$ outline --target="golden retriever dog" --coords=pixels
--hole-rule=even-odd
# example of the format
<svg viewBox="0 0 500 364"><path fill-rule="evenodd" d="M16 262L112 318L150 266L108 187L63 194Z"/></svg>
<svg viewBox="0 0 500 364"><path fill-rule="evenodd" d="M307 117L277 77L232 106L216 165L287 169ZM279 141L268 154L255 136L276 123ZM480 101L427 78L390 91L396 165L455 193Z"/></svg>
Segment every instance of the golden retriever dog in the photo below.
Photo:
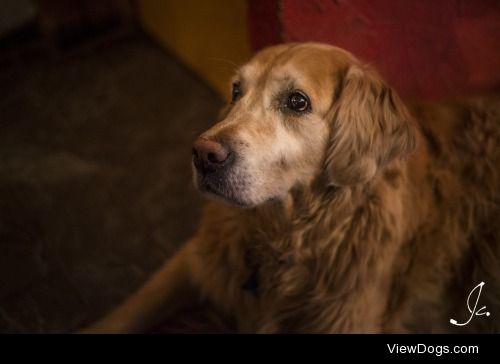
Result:
<svg viewBox="0 0 500 364"><path fill-rule="evenodd" d="M194 182L198 190L210 198L197 233L131 298L84 332L144 332L164 318L173 317L182 308L193 303L208 305L233 322L238 331L267 333L292 332L352 333L415 332L499 332L500 322L500 98L491 96L454 102L407 106L371 67L363 64L350 53L329 45L306 43L278 45L262 50L238 70L232 81L232 101L224 110L219 121L195 141L193 149Z"/></svg>

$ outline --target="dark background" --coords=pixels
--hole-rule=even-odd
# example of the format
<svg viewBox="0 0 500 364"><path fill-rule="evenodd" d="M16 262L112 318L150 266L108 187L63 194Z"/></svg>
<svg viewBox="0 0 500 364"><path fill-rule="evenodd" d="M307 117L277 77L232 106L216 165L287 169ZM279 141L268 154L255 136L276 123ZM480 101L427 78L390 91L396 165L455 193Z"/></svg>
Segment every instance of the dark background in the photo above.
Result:
<svg viewBox="0 0 500 364"><path fill-rule="evenodd" d="M214 121L221 102L215 92L165 50L135 27L121 25L91 32L61 33L63 40L43 36L33 29L24 29L3 39L0 46L0 332L50 332L71 331L98 317L136 288L193 232L197 222L201 200L191 184L190 156L191 144L195 137Z"/></svg>

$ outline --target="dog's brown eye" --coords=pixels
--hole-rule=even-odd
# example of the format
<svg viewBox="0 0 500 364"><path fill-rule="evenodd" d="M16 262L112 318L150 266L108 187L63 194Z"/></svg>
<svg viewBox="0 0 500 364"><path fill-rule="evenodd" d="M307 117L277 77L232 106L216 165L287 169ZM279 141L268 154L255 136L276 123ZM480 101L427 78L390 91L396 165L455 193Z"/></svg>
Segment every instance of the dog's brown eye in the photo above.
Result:
<svg viewBox="0 0 500 364"><path fill-rule="evenodd" d="M241 87L239 82L234 82L232 86L232 98L231 102L233 103L237 101L240 98L241 94Z"/></svg>
<svg viewBox="0 0 500 364"><path fill-rule="evenodd" d="M303 112L308 110L309 108L309 101L307 97L307 96L300 92L293 92L289 97L287 103L287 107L292 110L298 112Z"/></svg>

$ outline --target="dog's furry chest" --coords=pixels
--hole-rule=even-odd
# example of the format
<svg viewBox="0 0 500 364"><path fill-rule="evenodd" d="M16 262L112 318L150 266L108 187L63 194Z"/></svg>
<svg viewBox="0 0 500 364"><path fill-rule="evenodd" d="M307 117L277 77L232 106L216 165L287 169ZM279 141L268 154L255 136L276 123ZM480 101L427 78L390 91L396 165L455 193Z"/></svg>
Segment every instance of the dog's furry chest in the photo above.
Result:
<svg viewBox="0 0 500 364"><path fill-rule="evenodd" d="M227 280L227 292L234 292L234 296L230 297L232 312L239 328L244 331L267 331L266 327L274 322L274 317L279 316L281 311L291 302L302 302L301 307L294 308L294 315L300 315L301 311L307 312L309 306L299 298L302 294L307 297L314 288L314 282L312 271L316 268L311 265L307 265L297 260L287 252L278 250L275 246L283 244L283 242L269 241L254 241L241 250L243 265L240 266L239 279L235 281ZM283 330L280 324L279 328L273 327L270 331ZM290 327L287 331L294 329Z"/></svg>
<svg viewBox="0 0 500 364"><path fill-rule="evenodd" d="M380 315L384 307L387 293L379 284L381 275L385 274L395 248L394 244L398 237L389 231L385 223L386 217L382 216L376 202L370 202L365 207L342 219L337 216L334 223L325 226L323 217L319 216L308 222L306 226L302 223L274 233L267 233L260 231L234 233L228 236L226 230L217 236L204 255L202 265L209 268L211 280L203 279L204 293L226 312L232 313L239 325L240 329L252 331L298 331L329 332L376 331L376 321L373 317ZM365 319L358 322L358 314L345 313L348 311L360 313ZM368 297L377 304L366 305Z"/></svg>

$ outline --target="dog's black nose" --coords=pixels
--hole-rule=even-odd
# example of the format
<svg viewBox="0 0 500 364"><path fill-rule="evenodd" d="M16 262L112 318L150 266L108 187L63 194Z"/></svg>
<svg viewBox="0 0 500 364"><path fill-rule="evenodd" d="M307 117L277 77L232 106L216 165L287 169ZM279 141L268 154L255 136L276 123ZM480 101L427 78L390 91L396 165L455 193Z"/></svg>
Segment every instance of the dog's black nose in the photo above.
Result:
<svg viewBox="0 0 500 364"><path fill-rule="evenodd" d="M212 172L226 165L230 158L230 151L228 147L219 142L202 137L199 137L194 143L192 152L193 156L193 162L196 168L203 173Z"/></svg>

